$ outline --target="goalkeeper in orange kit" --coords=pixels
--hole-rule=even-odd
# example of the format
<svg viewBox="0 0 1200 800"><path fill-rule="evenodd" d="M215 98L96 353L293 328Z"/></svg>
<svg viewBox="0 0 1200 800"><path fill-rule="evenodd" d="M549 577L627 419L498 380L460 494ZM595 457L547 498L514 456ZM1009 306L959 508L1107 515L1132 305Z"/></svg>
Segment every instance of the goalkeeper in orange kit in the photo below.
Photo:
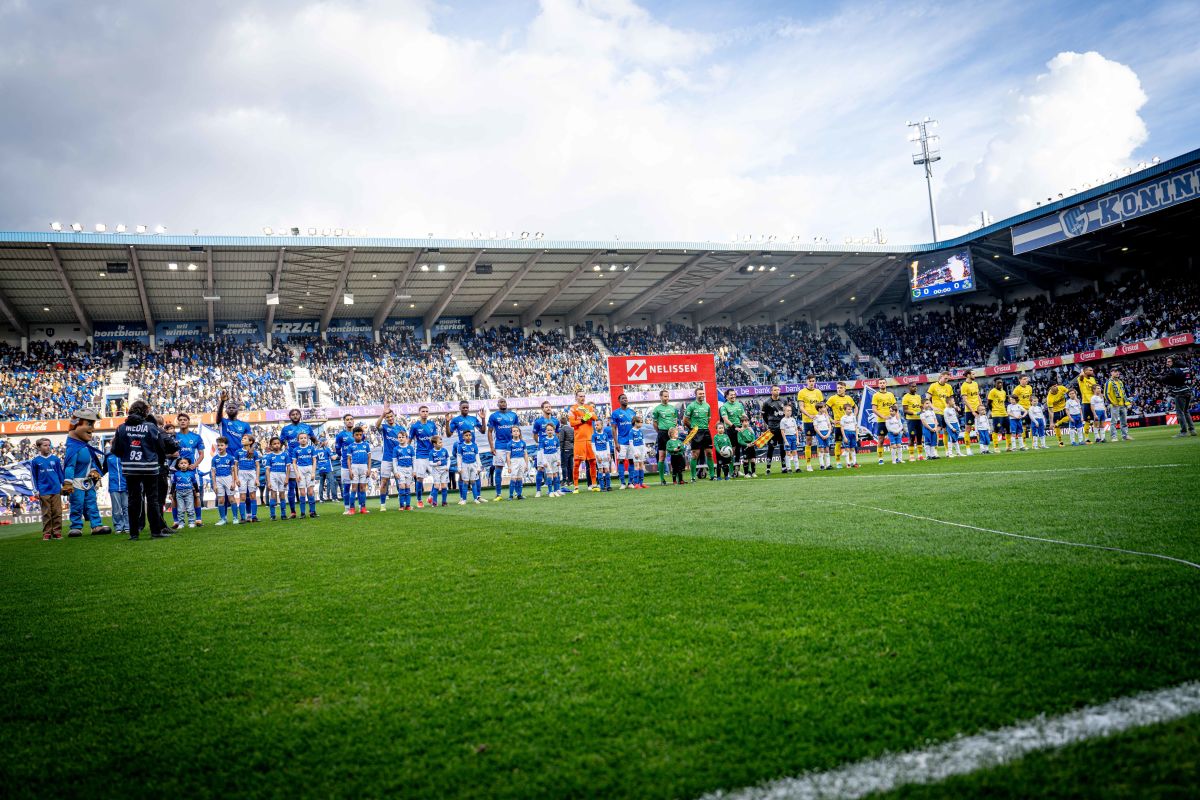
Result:
<svg viewBox="0 0 1200 800"><path fill-rule="evenodd" d="M575 404L570 408L568 419L574 431L574 484L573 493L579 493L579 471L581 467L587 471L587 481L591 491L600 491L599 486L592 483L592 476L597 474L597 464L595 451L592 440L598 415L596 408L586 402L586 397L581 386L576 386Z"/></svg>

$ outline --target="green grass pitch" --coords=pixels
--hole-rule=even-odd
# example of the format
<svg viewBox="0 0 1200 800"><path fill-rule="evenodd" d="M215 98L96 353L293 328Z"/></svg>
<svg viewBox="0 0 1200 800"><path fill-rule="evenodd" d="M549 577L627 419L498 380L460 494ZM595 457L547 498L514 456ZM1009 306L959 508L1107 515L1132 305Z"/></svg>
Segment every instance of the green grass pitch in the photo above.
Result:
<svg viewBox="0 0 1200 800"><path fill-rule="evenodd" d="M690 797L897 751L1200 677L1200 570L1156 559L1027 541L868 510L867 505L999 530L1160 553L1200 562L1200 439L1176 440L1162 429L1135 432L1136 442L880 467L864 455L861 470L547 499L344 518L330 505L321 520L195 530L158 542L101 537L45 543L29 528L0 532L0 716L0 783L8 796L177 796ZM1051 794L1183 795L1200 783L1200 724L1195 719L1072 747L936 786L900 791L911 797Z"/></svg>

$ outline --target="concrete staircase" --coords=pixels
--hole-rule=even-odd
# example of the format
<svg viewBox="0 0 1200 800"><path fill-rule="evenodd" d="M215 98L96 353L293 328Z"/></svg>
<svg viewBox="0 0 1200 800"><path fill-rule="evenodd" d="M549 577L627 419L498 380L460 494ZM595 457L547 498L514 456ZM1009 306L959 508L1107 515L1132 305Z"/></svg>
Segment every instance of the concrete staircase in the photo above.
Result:
<svg viewBox="0 0 1200 800"><path fill-rule="evenodd" d="M1105 346L1115 344L1122 341L1122 333L1127 326L1118 320L1108 329L1103 334L1101 338ZM1137 309L1127 316L1141 317L1144 312L1144 306L1139 305Z"/></svg>
<svg viewBox="0 0 1200 800"><path fill-rule="evenodd" d="M605 359L613 355L599 336L591 333L590 338L594 344L601 356Z"/></svg>
<svg viewBox="0 0 1200 800"><path fill-rule="evenodd" d="M1024 356L1023 330L1028 308L1023 306L1019 311L1012 327L1004 339L1009 339L1013 337L1022 338L1018 352ZM1002 339L992 351L987 360L986 366L995 366L1001 363L1001 359L1006 346Z"/></svg>
<svg viewBox="0 0 1200 800"><path fill-rule="evenodd" d="M873 356L867 356L853 341L843 327L837 326L837 332L845 347L847 352L854 360L855 377L864 377L860 359L863 355L869 358L868 362L878 376L888 377L887 373L879 359Z"/></svg>
<svg viewBox="0 0 1200 800"><path fill-rule="evenodd" d="M466 353L458 342L454 340L449 340L446 345L458 371L458 375L463 387L463 396L473 396L473 388L477 380L481 382L486 391L486 396L491 398L500 396L499 390L492 377L485 372L476 368L470 361Z"/></svg>

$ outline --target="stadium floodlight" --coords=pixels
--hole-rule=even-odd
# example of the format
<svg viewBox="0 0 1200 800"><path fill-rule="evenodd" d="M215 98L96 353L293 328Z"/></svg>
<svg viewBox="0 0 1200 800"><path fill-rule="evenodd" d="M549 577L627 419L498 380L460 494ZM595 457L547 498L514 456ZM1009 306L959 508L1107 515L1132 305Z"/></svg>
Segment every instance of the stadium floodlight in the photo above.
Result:
<svg viewBox="0 0 1200 800"><path fill-rule="evenodd" d="M412 299L412 295L405 293L395 295L397 299Z"/></svg>
<svg viewBox="0 0 1200 800"><path fill-rule="evenodd" d="M340 237L344 234L344 229L339 227L340 228L335 228L333 232L335 236Z"/></svg>
<svg viewBox="0 0 1200 800"><path fill-rule="evenodd" d="M44 306L43 309L44 312L48 312L51 310L50 307L46 306Z"/></svg>
<svg viewBox="0 0 1200 800"><path fill-rule="evenodd" d="M443 263L439 263L436 268L438 272L444 272L446 269L446 265Z"/></svg>
<svg viewBox="0 0 1200 800"><path fill-rule="evenodd" d="M317 228L313 227L309 227L307 230L307 234L310 236L316 236L318 232Z"/></svg>
<svg viewBox="0 0 1200 800"><path fill-rule="evenodd" d="M266 306L278 306L280 303L280 297L278 293L266 293Z"/></svg>
<svg viewBox="0 0 1200 800"><path fill-rule="evenodd" d="M545 234L542 232L537 232L534 237L536 240L540 240L544 239Z"/></svg>
<svg viewBox="0 0 1200 800"><path fill-rule="evenodd" d="M934 242L939 241L938 226L932 190L932 164L941 160L940 149L940 137L927 131L931 128L936 128L938 124L936 120L927 117L918 122L910 122L906 123L910 130L909 140L919 145L918 151L912 155L912 161L914 165L923 166L925 174L930 212L932 233Z"/></svg>
<svg viewBox="0 0 1200 800"><path fill-rule="evenodd" d="M530 232L526 231L522 231L521 233L520 231L520 238L521 240L525 240L529 239L530 235Z"/></svg>
<svg viewBox="0 0 1200 800"><path fill-rule="evenodd" d="M273 228L269 226L264 226L262 230L264 235L269 236L273 235Z"/></svg>
<svg viewBox="0 0 1200 800"><path fill-rule="evenodd" d="M106 232L107 228L104 223L95 223L94 229L96 233L102 233Z"/></svg>
<svg viewBox="0 0 1200 800"><path fill-rule="evenodd" d="M123 234L127 232L127 228L125 224L121 223L118 223L115 228L115 232L118 233Z"/></svg>
<svg viewBox="0 0 1200 800"><path fill-rule="evenodd" d="M146 234L148 229L145 224L137 224L135 227L135 232L138 234Z"/></svg>
<svg viewBox="0 0 1200 800"><path fill-rule="evenodd" d="M610 272L617 271L619 265L615 264L610 264L609 270Z"/></svg>
<svg viewBox="0 0 1200 800"><path fill-rule="evenodd" d="M167 266L169 270L174 271L178 270L178 262L169 262Z"/></svg>
<svg viewBox="0 0 1200 800"><path fill-rule="evenodd" d="M218 295L202 295L202 300L209 302L216 302L221 300L221 297Z"/></svg>
<svg viewBox="0 0 1200 800"><path fill-rule="evenodd" d="M187 266L187 270L193 272L197 270L198 266L194 263L189 263Z"/></svg>
<svg viewBox="0 0 1200 800"><path fill-rule="evenodd" d="M429 270L429 265L427 264L421 264L419 268L421 272L428 272Z"/></svg>
<svg viewBox="0 0 1200 800"><path fill-rule="evenodd" d="M346 291L343 295L343 305L354 305L354 294Z"/></svg>
<svg viewBox="0 0 1200 800"><path fill-rule="evenodd" d="M177 311L182 311L182 307L181 305L177 305L176 308Z"/></svg>
<svg viewBox="0 0 1200 800"><path fill-rule="evenodd" d="M154 233L160 235L166 233L166 228L163 224L159 224L154 227Z"/></svg>
<svg viewBox="0 0 1200 800"><path fill-rule="evenodd" d="M303 310L304 306L301 304L296 307L300 310Z"/></svg>
<svg viewBox="0 0 1200 800"><path fill-rule="evenodd" d="M83 226L79 223L72 223L70 227L71 227L72 232L79 233L83 231Z"/></svg>
<svg viewBox="0 0 1200 800"><path fill-rule="evenodd" d="M61 222L52 222L50 226L52 231L59 232L63 231L63 226Z"/></svg>
<svg viewBox="0 0 1200 800"><path fill-rule="evenodd" d="M771 272L775 272L777 268L775 268L777 267L773 265L769 267L768 271Z"/></svg>
<svg viewBox="0 0 1200 800"><path fill-rule="evenodd" d="M599 264L594 264L593 263L592 268L594 272L598 272L602 269L601 268Z"/></svg>

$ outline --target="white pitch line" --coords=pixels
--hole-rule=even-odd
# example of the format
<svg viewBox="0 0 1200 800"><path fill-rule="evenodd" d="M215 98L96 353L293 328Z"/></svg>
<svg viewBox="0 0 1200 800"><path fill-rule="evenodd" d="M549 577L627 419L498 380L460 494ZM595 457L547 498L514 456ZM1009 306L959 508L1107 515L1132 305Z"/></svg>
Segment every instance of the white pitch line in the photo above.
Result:
<svg viewBox="0 0 1200 800"><path fill-rule="evenodd" d="M1200 564L1166 555L1107 546L1019 534L981 527L888 509L846 501L820 500L824 502L872 510L877 512L983 532L1025 540L1135 555L1165 560L1200 569Z"/></svg>
<svg viewBox="0 0 1200 800"><path fill-rule="evenodd" d="M849 800L914 784L932 784L954 777L1007 764L1039 751L1059 748L1093 739L1112 736L1132 729L1170 722L1200 712L1200 683L1188 682L1177 686L1118 699L1051 718L1043 716L1005 728L957 738L930 748L860 761L833 770L780 779L754 787L705 795L703 800Z"/></svg>
<svg viewBox="0 0 1200 800"><path fill-rule="evenodd" d="M854 480L927 478L931 477L1017 474L1023 475L1044 473L1048 474L1072 472L1107 472L1115 470L1130 470L1175 468L1184 466L1183 464L1169 463L1153 465L1122 465L1106 467L1081 467L1050 469L1016 469L998 470L922 472L907 474L890 474L886 475L870 474L859 474Z"/></svg>

